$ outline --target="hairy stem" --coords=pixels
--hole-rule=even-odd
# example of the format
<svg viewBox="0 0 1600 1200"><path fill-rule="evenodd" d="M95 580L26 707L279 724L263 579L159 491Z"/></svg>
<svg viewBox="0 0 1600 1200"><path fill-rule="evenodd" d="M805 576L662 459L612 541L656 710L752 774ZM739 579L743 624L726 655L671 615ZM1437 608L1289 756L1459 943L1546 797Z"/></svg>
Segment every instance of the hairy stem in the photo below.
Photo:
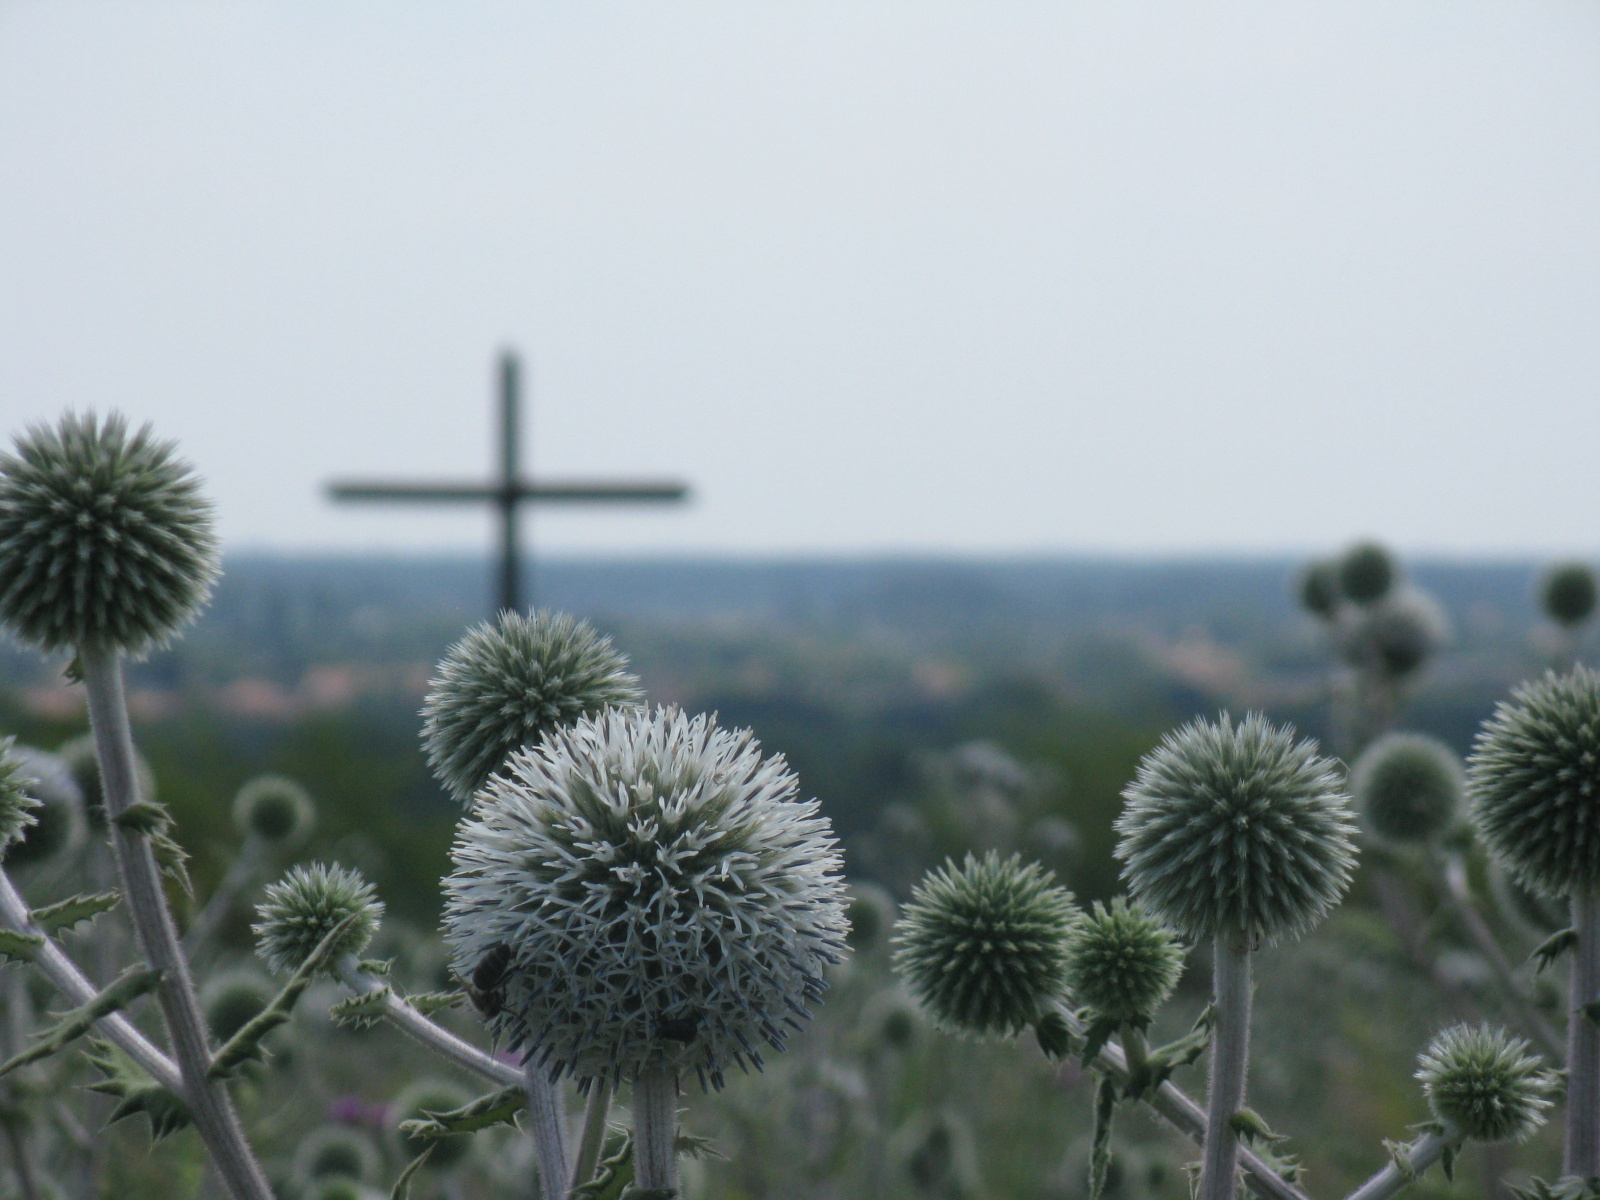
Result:
<svg viewBox="0 0 1600 1200"><path fill-rule="evenodd" d="M359 970L353 956L346 955L337 967L341 982L359 995L384 992L384 1016L401 1031L448 1060L503 1087L522 1087L526 1082L522 1070L497 1059L446 1030L413 1008L378 979Z"/></svg>
<svg viewBox="0 0 1600 1200"><path fill-rule="evenodd" d="M531 1055L524 1069L527 1095L529 1124L539 1173L540 1193L544 1200L565 1200L569 1185L570 1172L565 1114L559 1090L542 1068L538 1066Z"/></svg>
<svg viewBox="0 0 1600 1200"><path fill-rule="evenodd" d="M207 1078L211 1055L207 1031L148 838L123 826L117 819L140 800L132 739L123 689L121 665L116 653L83 648L79 652L109 825L123 883L123 892L144 956L151 967L163 971L158 996L175 1060L183 1081L183 1095L195 1125L234 1200L272 1200L272 1192L246 1140L236 1112L224 1086Z"/></svg>
<svg viewBox="0 0 1600 1200"><path fill-rule="evenodd" d="M571 1186L574 1192L593 1178L604 1144L612 1097L612 1086L608 1077L592 1081L586 1104L584 1122L573 1170Z"/></svg>
<svg viewBox="0 0 1600 1200"><path fill-rule="evenodd" d="M1572 926L1578 938L1571 965L1567 1052L1566 1134L1563 1173L1586 1179L1600 1173L1600 1026L1584 1009L1600 998L1600 898L1593 890L1575 890L1571 898Z"/></svg>
<svg viewBox="0 0 1600 1200"><path fill-rule="evenodd" d="M46 938L35 954L33 963L75 1008L96 997L99 990L79 970L54 941L33 924L27 904L6 873L0 869L0 923L19 932ZM97 1027L160 1084L179 1096L185 1094L178 1068L163 1052L150 1042L119 1012L97 1021Z"/></svg>
<svg viewBox="0 0 1600 1200"><path fill-rule="evenodd" d="M1206 1121L1201 1181L1196 1200L1235 1200L1238 1155L1238 1141L1231 1120L1243 1108L1248 1055L1251 1001L1250 952L1238 933L1218 933L1213 942L1215 1026L1210 1052Z"/></svg>
<svg viewBox="0 0 1600 1200"><path fill-rule="evenodd" d="M636 1179L639 1190L662 1190L675 1193L678 1186L676 1143L676 1079L663 1063L658 1063L637 1076L634 1083L632 1107L634 1120Z"/></svg>
<svg viewBox="0 0 1600 1200"><path fill-rule="evenodd" d="M1392 1160L1347 1197L1347 1200L1386 1200L1404 1189L1442 1157L1451 1140L1439 1133L1426 1133L1406 1147L1404 1154L1409 1170L1403 1170Z"/></svg>

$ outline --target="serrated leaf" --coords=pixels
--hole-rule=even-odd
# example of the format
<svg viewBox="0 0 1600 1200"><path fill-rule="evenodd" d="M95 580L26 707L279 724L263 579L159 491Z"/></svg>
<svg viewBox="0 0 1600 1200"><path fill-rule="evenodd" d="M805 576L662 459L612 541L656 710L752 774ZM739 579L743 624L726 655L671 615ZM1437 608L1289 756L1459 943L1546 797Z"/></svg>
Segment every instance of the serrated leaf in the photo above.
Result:
<svg viewBox="0 0 1600 1200"><path fill-rule="evenodd" d="M294 1004L322 969L352 925L364 916L362 912L349 914L328 932L266 1007L236 1032L214 1056L207 1072L208 1078L224 1078L246 1062L263 1058L262 1041L271 1030L290 1020Z"/></svg>
<svg viewBox="0 0 1600 1200"><path fill-rule="evenodd" d="M1087 1069L1111 1036L1117 1032L1120 1022L1102 1017L1094 1017L1089 1023L1084 1035L1084 1044L1080 1057L1082 1067Z"/></svg>
<svg viewBox="0 0 1600 1200"><path fill-rule="evenodd" d="M194 895L191 881L186 868L187 852L164 831L158 831L149 835L149 844L161 873L174 881L191 901Z"/></svg>
<svg viewBox="0 0 1600 1200"><path fill-rule="evenodd" d="M402 997L405 1003L425 1016L431 1016L441 1011L451 1008L466 999L465 992L458 991L418 993Z"/></svg>
<svg viewBox="0 0 1600 1200"><path fill-rule="evenodd" d="M1099 1200L1106 1184L1112 1157L1110 1143L1116 1097L1116 1086L1109 1076L1101 1076L1096 1089L1093 1114L1092 1139L1088 1183L1090 1200Z"/></svg>
<svg viewBox="0 0 1600 1200"><path fill-rule="evenodd" d="M30 934L7 928L0 928L0 957L16 962L31 963L35 961L37 952L44 944L44 939L41 935Z"/></svg>
<svg viewBox="0 0 1600 1200"><path fill-rule="evenodd" d="M1160 1088L1179 1067L1190 1065L1205 1051L1211 1042L1214 1022L1214 1007L1209 1005L1197 1018L1189 1033L1150 1052L1143 1071L1136 1073L1131 1072L1125 1095L1131 1099L1141 1099L1147 1094Z"/></svg>
<svg viewBox="0 0 1600 1200"><path fill-rule="evenodd" d="M1047 1055L1056 1059L1062 1059L1073 1053L1076 1038L1064 1016L1058 1012L1052 1011L1047 1013L1034 1024L1034 1032L1041 1050Z"/></svg>
<svg viewBox="0 0 1600 1200"><path fill-rule="evenodd" d="M1274 1146L1288 1141L1287 1136L1275 1133L1260 1115L1248 1108L1244 1108L1233 1114L1229 1121L1229 1126L1236 1136L1254 1146Z"/></svg>
<svg viewBox="0 0 1600 1200"><path fill-rule="evenodd" d="M725 1158L722 1154L716 1150L711 1138L686 1133L680 1129L675 1138L675 1149L678 1155L699 1161Z"/></svg>
<svg viewBox="0 0 1600 1200"><path fill-rule="evenodd" d="M91 1029L98 1020L117 1011L159 985L163 972L158 969L130 967L118 978L83 1005L59 1014L55 1024L40 1033L36 1042L0 1065L0 1077L22 1066L54 1054Z"/></svg>
<svg viewBox="0 0 1600 1200"><path fill-rule="evenodd" d="M383 960L360 960L357 964L357 969L364 973L380 976L388 976L391 972L394 962L393 958Z"/></svg>
<svg viewBox="0 0 1600 1200"><path fill-rule="evenodd" d="M571 1191L569 1200L620 1200L623 1190L632 1184L633 1176L633 1139L630 1131L622 1131L612 1154L603 1158L597 1167L595 1176L587 1183Z"/></svg>
<svg viewBox="0 0 1600 1200"><path fill-rule="evenodd" d="M481 1096L459 1108L442 1112L424 1111L423 1118L402 1122L401 1131L406 1137L435 1139L455 1134L470 1133L497 1125L516 1125L516 1115L526 1107L527 1097L522 1087L507 1087L499 1091Z"/></svg>
<svg viewBox="0 0 1600 1200"><path fill-rule="evenodd" d="M415 1175L427 1161L435 1149L435 1145L430 1144L406 1166L398 1178L390 1194L390 1200L408 1200L411 1181Z"/></svg>
<svg viewBox="0 0 1600 1200"><path fill-rule="evenodd" d="M351 997L332 1006L329 1011L333 1020L342 1027L353 1030L364 1030L369 1029L381 1022L386 1014L388 1000L391 994L389 988L385 987Z"/></svg>
<svg viewBox="0 0 1600 1200"><path fill-rule="evenodd" d="M1414 1182L1417 1178L1417 1172L1409 1157L1409 1152L1412 1148L1412 1144L1385 1139L1382 1144L1399 1174L1408 1182Z"/></svg>
<svg viewBox="0 0 1600 1200"><path fill-rule="evenodd" d="M1552 966L1564 954L1574 949L1578 943L1578 935L1575 929L1568 928L1559 931L1549 937L1532 952L1529 959L1538 961L1535 972L1537 974Z"/></svg>
<svg viewBox="0 0 1600 1200"><path fill-rule="evenodd" d="M153 801L143 800L130 805L113 819L116 825L137 834L149 835L165 830L171 823L171 816L163 805Z"/></svg>
<svg viewBox="0 0 1600 1200"><path fill-rule="evenodd" d="M30 915L32 922L51 935L67 930L115 908L121 901L121 894L113 891L95 894L80 894L47 906L32 911Z"/></svg>

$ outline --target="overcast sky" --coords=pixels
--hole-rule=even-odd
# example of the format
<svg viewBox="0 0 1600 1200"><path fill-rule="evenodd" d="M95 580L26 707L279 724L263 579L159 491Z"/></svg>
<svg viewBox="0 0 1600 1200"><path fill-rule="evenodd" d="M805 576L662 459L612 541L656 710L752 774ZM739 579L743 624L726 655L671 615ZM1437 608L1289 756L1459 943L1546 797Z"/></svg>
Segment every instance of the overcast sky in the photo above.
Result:
<svg viewBox="0 0 1600 1200"><path fill-rule="evenodd" d="M532 465L546 476L684 475L698 498L682 511L539 512L533 538L562 552L1265 552L1323 547L1376 533L1415 553L1600 552L1600 7L1591 0L973 0L505 4L0 3L0 432L73 406L117 407L175 437L210 481L230 548L478 549L489 541L485 514L334 508L319 490L335 474L474 479L489 470L491 358L502 343L522 349L533 377Z"/></svg>

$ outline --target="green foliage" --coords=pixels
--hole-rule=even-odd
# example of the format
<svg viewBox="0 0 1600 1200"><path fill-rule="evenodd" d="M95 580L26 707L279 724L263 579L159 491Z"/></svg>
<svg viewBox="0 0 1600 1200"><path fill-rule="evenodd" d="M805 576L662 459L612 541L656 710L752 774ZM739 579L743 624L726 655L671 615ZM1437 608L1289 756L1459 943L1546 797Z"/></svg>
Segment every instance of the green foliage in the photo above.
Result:
<svg viewBox="0 0 1600 1200"><path fill-rule="evenodd" d="M471 1133L498 1125L516 1126L517 1115L526 1108L527 1096L523 1087L508 1087L479 1097L458 1107L445 1111L426 1111L419 1117L402 1121L399 1132L406 1139L408 1147L453 1135Z"/></svg>
<svg viewBox="0 0 1600 1200"><path fill-rule="evenodd" d="M392 1121L397 1127L396 1136L402 1152L408 1156L416 1156L431 1148L430 1166L442 1170L457 1164L470 1152L471 1140L465 1133L434 1133L433 1123L445 1124L441 1117L454 1116L473 1103L468 1093L454 1083L439 1079L421 1079L408 1086L391 1104Z"/></svg>
<svg viewBox="0 0 1600 1200"><path fill-rule="evenodd" d="M187 1107L181 1099L149 1077L119 1050L106 1042L94 1041L87 1056L92 1065L100 1070L104 1078L88 1085L89 1090L115 1097L119 1100L106 1122L108 1126L142 1113L148 1119L152 1142L157 1142L188 1126L191 1120Z"/></svg>
<svg viewBox="0 0 1600 1200"><path fill-rule="evenodd" d="M98 1020L122 1009L133 1001L155 989L160 983L163 971L131 965L114 981L85 1003L58 1015L53 1025L37 1034L34 1044L16 1053L0 1067L0 1076L6 1075L20 1067L55 1054L89 1031Z"/></svg>
<svg viewBox="0 0 1600 1200"><path fill-rule="evenodd" d="M115 891L95 894L78 894L31 911L29 920L47 934L53 935L60 932L74 930L77 926L113 909L121 902L121 894Z"/></svg>

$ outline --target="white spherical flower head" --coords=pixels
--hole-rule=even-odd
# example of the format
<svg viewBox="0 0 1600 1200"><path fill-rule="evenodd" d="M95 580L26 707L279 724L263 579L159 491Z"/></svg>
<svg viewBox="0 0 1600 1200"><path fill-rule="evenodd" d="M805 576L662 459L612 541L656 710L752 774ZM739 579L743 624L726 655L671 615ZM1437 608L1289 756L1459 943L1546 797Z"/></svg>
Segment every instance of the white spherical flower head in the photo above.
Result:
<svg viewBox="0 0 1600 1200"><path fill-rule="evenodd" d="M495 1033L555 1075L623 1079L657 1067L698 1074L702 1087L721 1087L725 1065L762 1066L761 1043L779 1050L826 987L824 969L845 954L847 896L835 841L816 801L798 800L798 779L780 756L765 757L750 732L719 729L712 718L664 710L611 709L550 733L537 747L517 753L479 794L472 816L458 831L446 893L445 931L460 976L471 983Z"/></svg>

